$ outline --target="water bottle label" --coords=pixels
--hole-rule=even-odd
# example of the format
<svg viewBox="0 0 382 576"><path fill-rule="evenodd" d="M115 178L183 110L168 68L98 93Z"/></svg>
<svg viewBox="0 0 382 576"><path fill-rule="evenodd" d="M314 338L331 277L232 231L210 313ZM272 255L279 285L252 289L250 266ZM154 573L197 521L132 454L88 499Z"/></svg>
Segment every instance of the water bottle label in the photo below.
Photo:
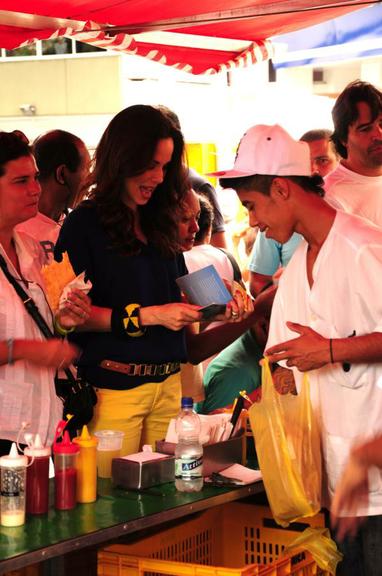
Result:
<svg viewBox="0 0 382 576"><path fill-rule="evenodd" d="M175 459L175 477L178 479L194 479L202 477L203 458L202 456L196 459L194 458L185 459L187 458Z"/></svg>

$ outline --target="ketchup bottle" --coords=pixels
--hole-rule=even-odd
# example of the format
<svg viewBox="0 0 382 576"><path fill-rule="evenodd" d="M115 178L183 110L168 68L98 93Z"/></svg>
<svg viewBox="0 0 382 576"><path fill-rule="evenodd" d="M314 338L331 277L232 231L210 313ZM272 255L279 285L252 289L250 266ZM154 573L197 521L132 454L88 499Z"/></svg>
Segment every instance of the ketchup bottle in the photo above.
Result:
<svg viewBox="0 0 382 576"><path fill-rule="evenodd" d="M67 422L60 422L57 428L53 446L55 477L55 507L59 510L66 510L74 508L76 504L77 474L76 461L79 451L79 446L70 442L69 431L62 431Z"/></svg>
<svg viewBox="0 0 382 576"><path fill-rule="evenodd" d="M24 450L24 455L28 457L29 464L27 468L26 497L26 512L30 514L44 514L48 512L49 500L49 462L51 451L50 447L42 445L39 434L36 434L34 440Z"/></svg>

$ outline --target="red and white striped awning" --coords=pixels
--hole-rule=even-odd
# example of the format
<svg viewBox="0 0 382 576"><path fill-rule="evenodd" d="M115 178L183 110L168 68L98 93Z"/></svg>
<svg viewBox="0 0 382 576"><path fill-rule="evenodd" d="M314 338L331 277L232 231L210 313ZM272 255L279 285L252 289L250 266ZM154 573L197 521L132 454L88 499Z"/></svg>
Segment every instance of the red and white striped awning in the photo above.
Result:
<svg viewBox="0 0 382 576"><path fill-rule="evenodd" d="M45 39L54 39L60 37L73 38L77 40L94 46L119 52L141 56L186 72L194 72L193 66L181 58L186 57L191 48L190 43L193 39L189 34L185 39L185 35L173 33L164 33L171 36L171 56L161 49L161 37L164 42L163 34L158 32L146 33L147 41L142 41L142 35L138 42L134 36L121 32L111 36L95 22L88 22L76 28L70 27L60 28ZM201 71L206 74L214 74L218 72L227 71L237 68L242 68L272 58L273 54L273 46L271 41L266 39L252 42L244 42L240 41L241 51L236 52L226 49L212 48L198 47L201 37L196 37L193 43L194 59L199 49L203 58L207 59L212 65L208 68ZM23 46L33 43L39 38L31 38L19 46ZM227 46L239 43L228 39L223 40ZM215 43L219 44L218 39L213 39ZM184 44L187 39L188 46Z"/></svg>
<svg viewBox="0 0 382 576"><path fill-rule="evenodd" d="M289 32L312 25L373 3L362 0L220 0L194 0L187 2L183 0L76 0L18 0L16 13L14 0L0 0L0 47L11 49L37 40L65 36L104 48L142 56L188 72L209 74L241 67L271 58L274 51L269 37Z"/></svg>

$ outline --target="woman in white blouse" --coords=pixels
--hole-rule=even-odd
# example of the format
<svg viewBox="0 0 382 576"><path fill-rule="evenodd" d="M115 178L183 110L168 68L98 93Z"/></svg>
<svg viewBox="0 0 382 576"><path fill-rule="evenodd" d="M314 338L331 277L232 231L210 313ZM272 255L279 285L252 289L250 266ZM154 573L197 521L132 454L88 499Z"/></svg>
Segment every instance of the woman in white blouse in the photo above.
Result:
<svg viewBox="0 0 382 576"><path fill-rule="evenodd" d="M55 394L54 377L56 369L66 367L76 358L78 351L74 346L59 338L46 341L34 321L27 312L22 301L0 268L0 455L8 452L11 442L16 440L21 427L27 425L27 432L39 433L44 443L51 443L56 425L62 414L62 404ZM11 133L0 132L0 252L10 273L35 302L40 312L51 327L55 326L61 335L85 321L89 314L89 298L78 291L72 291L64 308L57 313L54 319L45 297L40 269L40 248L36 241L21 232L14 231L16 225L29 219L37 213L40 190L37 167L27 140L23 134L16 131Z"/></svg>

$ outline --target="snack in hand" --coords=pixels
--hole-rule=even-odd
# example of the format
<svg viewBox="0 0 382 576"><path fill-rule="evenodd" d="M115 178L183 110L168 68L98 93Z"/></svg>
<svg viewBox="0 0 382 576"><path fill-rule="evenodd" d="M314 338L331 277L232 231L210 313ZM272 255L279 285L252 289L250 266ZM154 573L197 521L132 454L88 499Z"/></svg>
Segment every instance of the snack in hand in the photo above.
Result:
<svg viewBox="0 0 382 576"><path fill-rule="evenodd" d="M48 302L53 312L58 311L60 297L66 285L76 277L75 273L70 263L67 252L63 253L63 258L61 262L52 261L51 263L42 267L42 273L45 283L45 291Z"/></svg>

